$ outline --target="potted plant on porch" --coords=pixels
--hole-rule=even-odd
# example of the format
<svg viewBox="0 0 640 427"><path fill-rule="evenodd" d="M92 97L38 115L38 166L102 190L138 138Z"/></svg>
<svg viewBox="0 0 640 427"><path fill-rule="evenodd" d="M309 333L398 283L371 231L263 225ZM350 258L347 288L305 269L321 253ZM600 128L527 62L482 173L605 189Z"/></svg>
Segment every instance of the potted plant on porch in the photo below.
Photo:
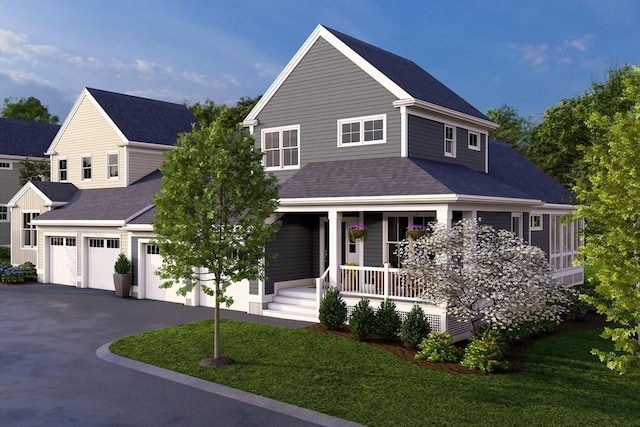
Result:
<svg viewBox="0 0 640 427"><path fill-rule="evenodd" d="M115 263L113 277L116 296L124 298L130 295L132 283L131 264L130 262L124 253L120 253Z"/></svg>
<svg viewBox="0 0 640 427"><path fill-rule="evenodd" d="M365 225L361 224L352 224L348 226L348 234L350 241L354 241L367 238L366 237L366 232L367 228Z"/></svg>

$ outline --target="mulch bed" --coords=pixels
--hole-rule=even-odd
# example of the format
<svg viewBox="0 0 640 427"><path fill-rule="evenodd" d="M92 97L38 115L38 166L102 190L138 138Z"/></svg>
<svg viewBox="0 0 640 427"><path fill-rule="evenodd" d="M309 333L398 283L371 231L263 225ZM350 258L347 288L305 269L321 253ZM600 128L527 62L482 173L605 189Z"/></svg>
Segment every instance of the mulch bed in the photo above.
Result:
<svg viewBox="0 0 640 427"><path fill-rule="evenodd" d="M543 333L535 337L527 339L516 345L511 347L506 359L511 363L511 368L510 372L518 372L524 370L523 361L523 354L526 347L537 341L551 336L574 331L586 329L600 329L604 328L606 322L605 317L594 312L590 312L581 319L571 320L566 320L559 324L553 332L549 332ZM465 375L482 374L477 371L470 370L456 363L435 363L414 359L416 351L404 348L399 340L392 342L385 342L375 338L365 341L365 343L391 353L410 362L426 368L442 372ZM315 324L305 328L319 333L335 335L354 340L359 340L349 330L348 325L343 325L339 330L327 330L322 324ZM465 342L456 344L463 347Z"/></svg>

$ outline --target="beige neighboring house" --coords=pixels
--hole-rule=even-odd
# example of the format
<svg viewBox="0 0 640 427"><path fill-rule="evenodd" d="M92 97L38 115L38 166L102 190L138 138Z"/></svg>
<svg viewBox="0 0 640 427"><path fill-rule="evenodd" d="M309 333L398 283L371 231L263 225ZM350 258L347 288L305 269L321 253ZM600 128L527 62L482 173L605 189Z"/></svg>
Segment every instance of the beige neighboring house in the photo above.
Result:
<svg viewBox="0 0 640 427"><path fill-rule="evenodd" d="M20 188L20 171L22 167L21 162L27 159L46 159L45 152L50 145L60 127L59 125L42 123L6 118L0 118L0 246L10 247L11 242L10 223L12 219L8 203L12 197ZM14 221L19 221L22 219L15 216Z"/></svg>

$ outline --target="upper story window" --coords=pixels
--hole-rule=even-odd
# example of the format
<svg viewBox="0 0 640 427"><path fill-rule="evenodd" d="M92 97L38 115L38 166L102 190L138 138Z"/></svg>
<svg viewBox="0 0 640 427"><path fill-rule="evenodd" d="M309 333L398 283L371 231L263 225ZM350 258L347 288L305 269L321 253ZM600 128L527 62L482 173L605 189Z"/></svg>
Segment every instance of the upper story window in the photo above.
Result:
<svg viewBox="0 0 640 427"><path fill-rule="evenodd" d="M58 164L59 182L63 182L67 181L68 177L68 165L67 160L68 159L64 158L63 159L59 159Z"/></svg>
<svg viewBox="0 0 640 427"><path fill-rule="evenodd" d="M277 128L263 129L261 133L262 151L264 152L265 170L294 169L299 168L300 162L300 129L299 125Z"/></svg>
<svg viewBox="0 0 640 427"><path fill-rule="evenodd" d="M82 180L91 180L92 178L92 157L89 155L85 155L87 156L82 156L81 161L82 170L81 173Z"/></svg>
<svg viewBox="0 0 640 427"><path fill-rule="evenodd" d="M386 115L380 115L376 116L371 116L338 120L338 146L347 146L382 143L386 143Z"/></svg>
<svg viewBox="0 0 640 427"><path fill-rule="evenodd" d="M455 127L445 124L444 131L444 153L445 157L456 157L456 148L455 131Z"/></svg>
<svg viewBox="0 0 640 427"><path fill-rule="evenodd" d="M34 211L27 211L22 213L22 248L37 248L37 233L36 226L32 224L32 220L38 216L40 212Z"/></svg>
<svg viewBox="0 0 640 427"><path fill-rule="evenodd" d="M0 169L8 170L12 170L13 162L5 161L0 161Z"/></svg>
<svg viewBox="0 0 640 427"><path fill-rule="evenodd" d="M9 220L9 216L8 209L7 205L0 205L0 222L8 222Z"/></svg>
<svg viewBox="0 0 640 427"><path fill-rule="evenodd" d="M119 175L119 158L118 153L107 153L107 179L117 179Z"/></svg>
<svg viewBox="0 0 640 427"><path fill-rule="evenodd" d="M468 136L468 148L472 150L480 151L481 148L480 143L480 136L479 132L469 131Z"/></svg>

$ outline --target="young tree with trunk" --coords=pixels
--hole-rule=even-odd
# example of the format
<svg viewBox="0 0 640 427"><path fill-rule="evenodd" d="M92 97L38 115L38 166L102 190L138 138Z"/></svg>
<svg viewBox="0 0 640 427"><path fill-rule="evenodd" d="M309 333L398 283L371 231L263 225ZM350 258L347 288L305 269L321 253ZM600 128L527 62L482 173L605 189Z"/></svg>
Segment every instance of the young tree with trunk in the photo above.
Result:
<svg viewBox="0 0 640 427"><path fill-rule="evenodd" d="M242 279L258 279L264 277L265 246L279 229L279 221L273 219L278 203L277 178L265 174L262 164L262 153L254 145L254 138L246 134L239 125L229 128L216 121L203 127L195 125L190 133L180 134L175 149L166 152L164 161L160 168L163 174L161 191L154 199L157 209L153 226L164 261L158 273L164 281L162 287L179 286L178 294L184 295L199 282L205 294L215 297L213 357L202 360L204 366L216 366L233 362L220 355L220 303L229 306L234 302L225 293L228 286Z"/></svg>
<svg viewBox="0 0 640 427"><path fill-rule="evenodd" d="M565 290L552 276L544 251L537 247L529 245L510 232L479 224L477 220L464 219L452 227L447 227L443 224L432 224L429 231L420 239L401 242L397 248L401 267L401 274L406 282L422 288L422 298L433 303L446 303L448 312L462 320L472 322L475 333L479 323L486 323L490 328L513 330L528 322L559 321L571 299L570 291Z"/></svg>
<svg viewBox="0 0 640 427"><path fill-rule="evenodd" d="M583 298L594 305L598 312L606 314L608 320L617 325L605 328L602 336L614 342L614 352L596 349L591 352L611 369L624 372L632 366L640 366L640 151L638 147L640 140L640 68L634 66L629 75L622 79L622 99L618 102L629 103L632 107L626 111L609 114L593 113L586 124L594 137L591 146L584 150L585 177L577 182L575 191L580 203L573 219L585 219L588 229L585 246L580 251L585 263L599 268L596 274L599 284L595 289L597 295Z"/></svg>

